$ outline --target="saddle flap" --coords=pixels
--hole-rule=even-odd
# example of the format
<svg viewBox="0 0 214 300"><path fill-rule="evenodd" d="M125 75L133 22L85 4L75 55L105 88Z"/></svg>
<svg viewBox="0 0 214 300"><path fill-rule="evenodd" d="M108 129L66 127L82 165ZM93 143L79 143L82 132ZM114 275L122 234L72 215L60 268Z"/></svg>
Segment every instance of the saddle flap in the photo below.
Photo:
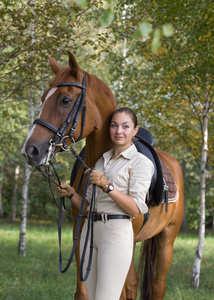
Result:
<svg viewBox="0 0 214 300"><path fill-rule="evenodd" d="M134 142L134 143L138 151L144 155L151 160L154 166L154 173L151 182L149 190L149 200L157 205L157 206L161 204L164 186L163 175L161 164L158 156L155 150L152 145L151 145L144 140L140 139L139 139Z"/></svg>
<svg viewBox="0 0 214 300"><path fill-rule="evenodd" d="M136 135L134 136L137 138L141 140L144 140L145 141L152 146L153 146L154 140L154 139L151 133L147 130L145 128L139 127L139 129Z"/></svg>

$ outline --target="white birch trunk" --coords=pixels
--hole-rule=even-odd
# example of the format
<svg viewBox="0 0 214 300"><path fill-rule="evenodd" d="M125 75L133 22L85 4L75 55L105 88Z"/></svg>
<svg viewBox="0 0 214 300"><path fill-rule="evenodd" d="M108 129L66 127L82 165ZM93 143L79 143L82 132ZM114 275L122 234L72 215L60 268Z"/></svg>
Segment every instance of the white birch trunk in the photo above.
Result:
<svg viewBox="0 0 214 300"><path fill-rule="evenodd" d="M12 222L15 221L16 217L16 201L17 195L18 181L19 177L20 167L18 164L15 169L14 178L14 182L12 194L11 201L10 219Z"/></svg>
<svg viewBox="0 0 214 300"><path fill-rule="evenodd" d="M25 169L24 180L22 189L21 206L21 216L20 231L20 235L18 249L18 253L23 256L26 256L26 233L27 225L28 205L28 189L29 181L31 173L30 166L26 164ZM34 114L34 104L32 99L30 99L30 128L32 127Z"/></svg>
<svg viewBox="0 0 214 300"><path fill-rule="evenodd" d="M200 177L200 213L199 236L199 240L195 256L192 272L191 283L191 287L199 288L200 270L201 262L203 253L205 234L205 207L206 209L205 203L206 181L206 166L207 162L208 140L208 114L209 106L208 95L206 95L206 99L204 104L203 113L202 135L203 139L201 156Z"/></svg>
<svg viewBox="0 0 214 300"><path fill-rule="evenodd" d="M28 203L28 189L29 181L31 173L30 166L26 164L25 168L24 181L22 189L21 210L21 216L20 231L20 235L18 249L18 253L23 256L26 256L26 235L27 223ZM30 130L31 128L33 123L34 115L34 102L32 97L31 95L30 102ZM34 43L34 23L32 23L31 26L31 45L35 44ZM35 0L33 0L28 3L30 8L32 11L34 10ZM33 93L30 94L33 95Z"/></svg>
<svg viewBox="0 0 214 300"><path fill-rule="evenodd" d="M26 237L27 219L27 213L28 195L28 186L31 172L30 170L30 166L26 164L24 177L24 181L22 189L21 208L21 214L20 233L19 244L18 249L18 253L23 256L26 256Z"/></svg>

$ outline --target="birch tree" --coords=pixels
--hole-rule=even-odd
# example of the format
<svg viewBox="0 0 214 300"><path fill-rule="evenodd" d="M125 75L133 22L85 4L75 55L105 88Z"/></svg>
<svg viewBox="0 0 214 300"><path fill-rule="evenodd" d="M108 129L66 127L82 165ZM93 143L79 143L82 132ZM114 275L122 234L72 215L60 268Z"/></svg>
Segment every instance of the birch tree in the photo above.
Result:
<svg viewBox="0 0 214 300"><path fill-rule="evenodd" d="M26 164L25 169L23 184L22 188L21 205L21 212L20 229L20 233L18 249L18 253L22 256L26 256L26 241L27 221L27 214L28 194L28 189L29 181L31 173L30 166Z"/></svg>
<svg viewBox="0 0 214 300"><path fill-rule="evenodd" d="M11 221L15 221L16 217L16 210L17 194L18 182L20 170L20 166L18 165L16 165L14 173L13 187L11 199L11 204L10 215L10 219Z"/></svg>
<svg viewBox="0 0 214 300"><path fill-rule="evenodd" d="M208 116L209 110L211 106L211 102L209 99L209 93L205 91L205 101L203 107L203 117L201 126L202 138L201 160L200 169L200 212L199 235L199 239L197 249L195 253L195 257L192 272L191 283L191 287L194 287L199 288L200 270L201 262L203 253L205 234L205 223L206 201L206 171L207 163L208 141Z"/></svg>

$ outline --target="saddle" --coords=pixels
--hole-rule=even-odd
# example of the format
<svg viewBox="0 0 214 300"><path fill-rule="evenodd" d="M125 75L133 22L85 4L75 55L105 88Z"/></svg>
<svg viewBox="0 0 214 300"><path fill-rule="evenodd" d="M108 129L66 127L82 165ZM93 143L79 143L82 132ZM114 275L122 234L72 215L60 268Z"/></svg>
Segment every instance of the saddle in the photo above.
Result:
<svg viewBox="0 0 214 300"><path fill-rule="evenodd" d="M164 162L160 160L153 146L154 139L150 132L144 128L140 127L135 137L134 143L138 151L144 155L151 160L154 166L154 173L151 182L149 190L149 195L147 201L147 205L149 206L153 203L158 206L165 202L166 204L166 212L168 209L168 201L172 202L176 200L177 190L175 183L175 181L170 169L168 167Z"/></svg>

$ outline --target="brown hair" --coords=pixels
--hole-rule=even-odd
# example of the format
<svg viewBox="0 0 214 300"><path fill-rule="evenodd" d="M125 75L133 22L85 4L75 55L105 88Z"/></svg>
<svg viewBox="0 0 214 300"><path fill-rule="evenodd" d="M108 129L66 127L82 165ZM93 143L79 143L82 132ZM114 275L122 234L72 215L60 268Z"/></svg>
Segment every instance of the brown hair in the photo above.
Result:
<svg viewBox="0 0 214 300"><path fill-rule="evenodd" d="M138 125L137 117L134 111L131 109L127 107L123 107L116 109L113 113L111 119L118 113L120 113L124 112L129 115L130 115L132 120L134 124L134 128L136 128Z"/></svg>

